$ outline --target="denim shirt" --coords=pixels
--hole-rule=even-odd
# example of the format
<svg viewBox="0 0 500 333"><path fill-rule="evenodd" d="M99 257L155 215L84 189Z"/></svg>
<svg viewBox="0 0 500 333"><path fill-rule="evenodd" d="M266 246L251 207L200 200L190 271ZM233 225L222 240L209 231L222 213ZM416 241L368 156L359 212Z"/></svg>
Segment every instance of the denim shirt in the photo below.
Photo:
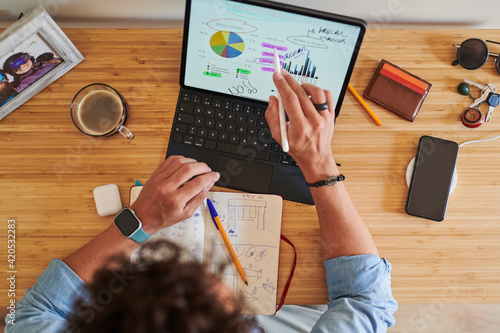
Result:
<svg viewBox="0 0 500 333"><path fill-rule="evenodd" d="M330 259L324 262L329 295L328 311L318 315L319 319L311 324L312 328L307 326L304 330L316 333L323 332L385 332L395 321L392 315L397 310L397 303L392 296L390 276L391 266L389 262L374 255L367 255L347 256ZM78 298L89 296L86 284L61 260L53 259L46 270L41 274L34 286L26 290L25 296L18 303L15 314L15 325L9 324L10 316L6 317L6 333L19 332L27 333L36 332L71 332L67 326L69 316L72 312L73 302ZM264 326L269 328L265 332L303 332L301 329L291 330L289 325L280 316L281 311L275 316L266 316ZM298 315L290 320L305 323ZM306 316L308 311L302 311Z"/></svg>

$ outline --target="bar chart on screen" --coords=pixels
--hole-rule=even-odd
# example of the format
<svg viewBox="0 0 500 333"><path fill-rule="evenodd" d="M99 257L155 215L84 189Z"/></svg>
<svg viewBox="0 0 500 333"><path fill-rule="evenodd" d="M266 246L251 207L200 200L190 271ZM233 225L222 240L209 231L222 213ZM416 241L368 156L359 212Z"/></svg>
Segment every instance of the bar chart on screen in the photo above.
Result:
<svg viewBox="0 0 500 333"><path fill-rule="evenodd" d="M295 76L300 77L300 81L303 83L306 82L313 83L313 80L317 80L319 78L317 74L317 67L313 63L310 57L310 50L304 58L306 59L298 58L302 60L299 61L296 59L290 61L283 64L283 68L287 70L291 74Z"/></svg>

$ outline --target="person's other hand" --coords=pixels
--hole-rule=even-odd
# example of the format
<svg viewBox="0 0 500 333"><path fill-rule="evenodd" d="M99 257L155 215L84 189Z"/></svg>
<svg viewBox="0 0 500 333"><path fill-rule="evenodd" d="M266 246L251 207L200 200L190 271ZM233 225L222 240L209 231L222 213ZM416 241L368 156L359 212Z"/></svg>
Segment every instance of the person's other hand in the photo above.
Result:
<svg viewBox="0 0 500 333"><path fill-rule="evenodd" d="M192 216L197 208L206 197L209 190L220 177L219 173L213 171L204 163L198 162L193 159L180 156L169 156L162 164L159 168L155 170L145 185L137 199L131 207L143 224L143 229L150 234L155 232L162 228L167 227L186 219Z"/></svg>
<svg viewBox="0 0 500 333"><path fill-rule="evenodd" d="M335 173L337 169L333 157L331 149L331 143L333 135L335 115L333 110L334 102L333 97L330 91L322 89L314 85L305 83L301 85L285 70L274 73L273 80L282 98L285 109L289 119L287 123L287 132L289 144L289 153L297 162L308 182L314 182L328 178ZM268 123L273 137L281 145L281 135L279 121L278 99L274 96L270 96L269 104L265 114ZM326 102L330 105L328 109L321 111L316 110L314 104L322 104Z"/></svg>

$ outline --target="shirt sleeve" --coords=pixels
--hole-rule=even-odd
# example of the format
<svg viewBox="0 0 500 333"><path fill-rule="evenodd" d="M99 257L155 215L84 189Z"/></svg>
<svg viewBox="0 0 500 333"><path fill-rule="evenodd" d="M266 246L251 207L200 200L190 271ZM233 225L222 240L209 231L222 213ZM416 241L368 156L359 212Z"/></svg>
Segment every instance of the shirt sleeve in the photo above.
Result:
<svg viewBox="0 0 500 333"><path fill-rule="evenodd" d="M73 311L74 303L78 298L88 296L88 290L86 284L62 261L58 259L53 259L45 271L39 277L36 284L32 287L26 290L25 296L19 300L15 313L15 321L7 314L5 332L10 333L21 332L25 333L38 332L67 332L68 318Z"/></svg>
<svg viewBox="0 0 500 333"><path fill-rule="evenodd" d="M392 297L390 273L392 266L386 259L372 254L345 256L331 259L324 262L329 294L328 310L322 315L312 330L313 333L326 332L384 332L396 322L392 314L397 310L397 301Z"/></svg>

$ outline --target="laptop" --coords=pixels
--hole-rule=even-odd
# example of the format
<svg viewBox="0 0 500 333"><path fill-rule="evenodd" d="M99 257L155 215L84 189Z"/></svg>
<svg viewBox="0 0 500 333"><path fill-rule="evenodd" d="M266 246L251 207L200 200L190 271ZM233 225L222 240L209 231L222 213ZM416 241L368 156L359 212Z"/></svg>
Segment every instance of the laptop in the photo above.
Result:
<svg viewBox="0 0 500 333"><path fill-rule="evenodd" d="M335 115L338 115L366 28L366 23L362 20L269 1L199 0L186 0L186 6L180 78L180 91L166 156L181 155L205 162L211 169L219 172L221 176L216 185L248 192L277 194L288 200L309 204L313 204L311 193L297 164L272 137L264 115L270 95L277 95L272 78L274 67L273 54L276 47L280 56L280 64L301 83L308 82L332 91L335 102Z"/></svg>

